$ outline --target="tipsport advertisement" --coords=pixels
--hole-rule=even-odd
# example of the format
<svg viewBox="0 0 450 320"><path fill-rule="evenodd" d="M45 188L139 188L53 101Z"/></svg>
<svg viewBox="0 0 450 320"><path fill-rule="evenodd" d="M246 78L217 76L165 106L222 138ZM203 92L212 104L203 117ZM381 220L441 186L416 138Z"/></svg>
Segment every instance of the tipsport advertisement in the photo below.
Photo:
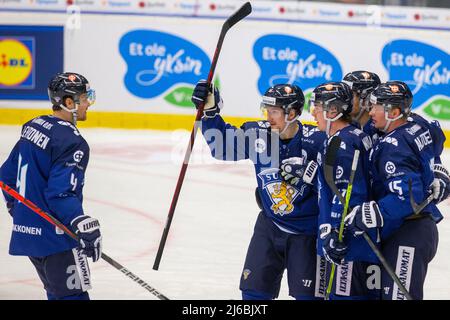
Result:
<svg viewBox="0 0 450 320"><path fill-rule="evenodd" d="M0 99L17 100L48 100L47 89L48 81L54 74L63 70L63 56L64 52L63 33L63 27L51 26L16 26L12 25L4 26L0 25Z"/></svg>

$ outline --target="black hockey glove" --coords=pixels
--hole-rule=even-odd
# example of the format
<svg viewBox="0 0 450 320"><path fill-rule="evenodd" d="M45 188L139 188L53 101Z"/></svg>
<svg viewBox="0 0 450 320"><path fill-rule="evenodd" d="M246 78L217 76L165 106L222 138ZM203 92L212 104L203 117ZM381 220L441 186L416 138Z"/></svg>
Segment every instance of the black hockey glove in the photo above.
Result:
<svg viewBox="0 0 450 320"><path fill-rule="evenodd" d="M449 174L446 168L440 164L434 164L433 170L434 174L434 179L432 185L432 190L434 201L437 204L449 197L450 191L450 179Z"/></svg>
<svg viewBox="0 0 450 320"><path fill-rule="evenodd" d="M320 237L323 241L322 245L322 249L324 256L327 261L336 265L344 264L344 259L348 251L348 247L344 241L339 241L339 231L335 228L331 228L331 224L325 224L320 226Z"/></svg>
<svg viewBox="0 0 450 320"><path fill-rule="evenodd" d="M194 104L197 110L204 101L204 109L202 118L212 118L219 114L221 109L223 106L223 102L218 89L212 83L208 89L206 80L200 80L195 87L193 93L191 100Z"/></svg>
<svg viewBox="0 0 450 320"><path fill-rule="evenodd" d="M101 257L102 247L102 239L100 231L100 225L97 219L91 217L86 215L81 215L72 220L71 225L72 229L78 237L81 253L87 256L92 258L93 262L95 262Z"/></svg>
<svg viewBox="0 0 450 320"><path fill-rule="evenodd" d="M361 235L365 232L372 228L379 228L383 227L384 220L380 210L376 202L374 200L369 202L365 202L360 205L354 207L352 211L346 216L344 220L346 231L351 233L352 235L356 237Z"/></svg>

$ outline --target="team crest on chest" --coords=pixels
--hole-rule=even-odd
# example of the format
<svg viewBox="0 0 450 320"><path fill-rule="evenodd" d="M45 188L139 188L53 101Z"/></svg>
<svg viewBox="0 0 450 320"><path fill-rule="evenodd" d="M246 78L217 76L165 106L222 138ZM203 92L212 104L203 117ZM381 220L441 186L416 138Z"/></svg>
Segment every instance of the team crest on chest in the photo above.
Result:
<svg viewBox="0 0 450 320"><path fill-rule="evenodd" d="M301 192L281 179L279 173L279 169L275 168L271 168L262 171L258 175L262 182L262 187L269 196L269 198L272 202L271 209L274 213L283 216L291 213L294 209L293 203L297 197Z"/></svg>

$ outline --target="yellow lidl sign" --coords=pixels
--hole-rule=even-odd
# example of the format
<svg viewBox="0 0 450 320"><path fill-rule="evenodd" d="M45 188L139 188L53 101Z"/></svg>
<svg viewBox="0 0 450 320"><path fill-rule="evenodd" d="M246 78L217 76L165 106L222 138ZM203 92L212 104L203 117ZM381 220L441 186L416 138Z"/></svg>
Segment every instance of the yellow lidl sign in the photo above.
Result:
<svg viewBox="0 0 450 320"><path fill-rule="evenodd" d="M0 37L0 87L15 88L29 88L34 86L34 77L33 73L34 67L34 39L27 37Z"/></svg>

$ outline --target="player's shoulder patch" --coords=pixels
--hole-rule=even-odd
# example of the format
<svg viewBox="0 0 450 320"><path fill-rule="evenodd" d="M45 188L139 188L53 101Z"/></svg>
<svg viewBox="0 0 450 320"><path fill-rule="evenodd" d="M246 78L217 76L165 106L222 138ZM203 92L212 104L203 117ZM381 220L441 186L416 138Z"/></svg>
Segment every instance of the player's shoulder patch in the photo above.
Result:
<svg viewBox="0 0 450 320"><path fill-rule="evenodd" d="M261 121L252 121L246 122L243 124L242 124L241 128L245 130L252 129L266 129L270 128L270 123L267 121L259 120Z"/></svg>
<svg viewBox="0 0 450 320"><path fill-rule="evenodd" d="M314 134L320 132L320 130L315 126L308 124L303 124L302 127L303 127L302 130L303 137L310 137Z"/></svg>
<svg viewBox="0 0 450 320"><path fill-rule="evenodd" d="M362 140L361 140L364 147L366 151L369 151L372 147L373 146L371 137L367 135L363 137Z"/></svg>
<svg viewBox="0 0 450 320"><path fill-rule="evenodd" d="M78 129L71 123L67 121L62 120L58 120L57 123L61 128L65 128L63 129L61 129L65 132L71 132L76 136L80 136L80 133Z"/></svg>
<svg viewBox="0 0 450 320"><path fill-rule="evenodd" d="M361 136L361 134L365 133L360 129L356 127L353 127L349 132L349 133L357 136L357 137Z"/></svg>
<svg viewBox="0 0 450 320"><path fill-rule="evenodd" d="M386 136L382 138L381 139L380 143L384 143L394 145L392 146L398 147L399 143L398 144L398 139L396 137L390 136Z"/></svg>
<svg viewBox="0 0 450 320"><path fill-rule="evenodd" d="M415 124L410 127L405 129L405 131L409 134L413 136L422 128L419 124Z"/></svg>

